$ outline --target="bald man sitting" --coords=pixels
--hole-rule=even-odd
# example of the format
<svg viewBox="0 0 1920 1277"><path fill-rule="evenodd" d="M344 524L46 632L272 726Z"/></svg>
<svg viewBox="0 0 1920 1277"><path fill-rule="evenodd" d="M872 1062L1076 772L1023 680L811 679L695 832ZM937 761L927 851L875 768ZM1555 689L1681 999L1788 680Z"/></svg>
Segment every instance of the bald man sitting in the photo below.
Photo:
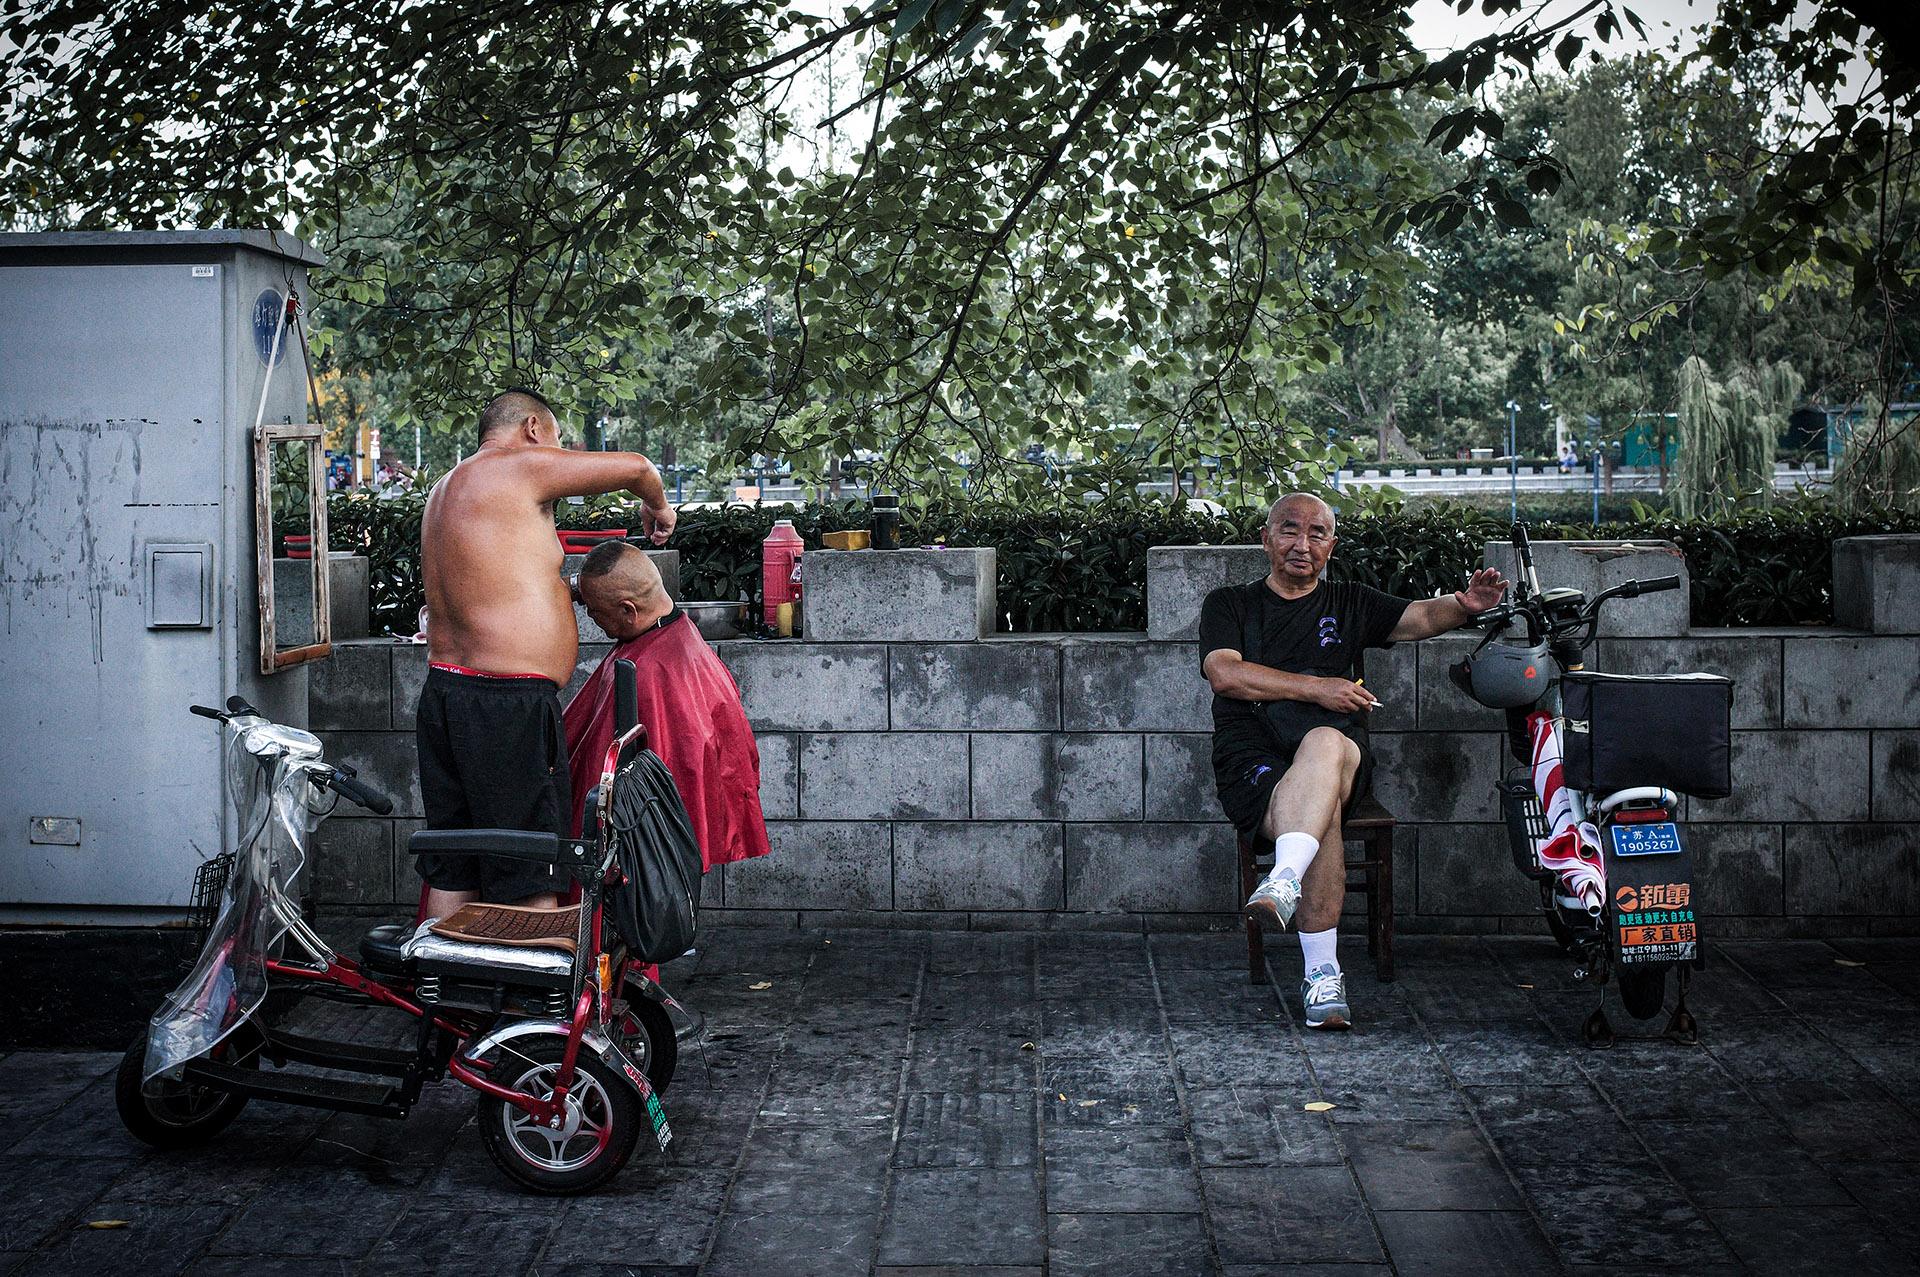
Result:
<svg viewBox="0 0 1920 1277"><path fill-rule="evenodd" d="M667 593L657 569L638 546L615 540L595 547L584 563L575 588L589 615L617 643L564 712L567 751L574 761L571 808L573 829L580 830L587 791L598 781L600 762L615 733L614 662L624 658L635 663L640 723L647 729L649 745L671 772L703 855L704 868L766 854L768 843L759 796L758 750L733 677Z"/></svg>
<svg viewBox="0 0 1920 1277"><path fill-rule="evenodd" d="M1294 492L1273 503L1261 534L1271 570L1262 580L1213 590L1203 602L1199 626L1202 671L1213 690L1213 758L1217 791L1226 814L1244 837L1273 843L1276 866L1245 903L1245 915L1264 926L1284 927L1298 915L1305 970L1302 998L1308 1028L1345 1029L1351 1019L1336 951L1338 918L1346 890L1342 818L1367 793L1372 771L1366 716L1381 703L1354 676L1362 649L1429 637L1458 627L1501 600L1507 584L1496 570L1474 572L1466 591L1414 602L1360 584L1322 579L1336 543L1334 510L1316 496Z"/></svg>
<svg viewBox="0 0 1920 1277"><path fill-rule="evenodd" d="M571 678L577 658L577 629L567 587L559 575L564 555L555 532L554 503L561 498L629 490L643 502L645 530L656 543L664 542L676 522L653 464L637 453L577 452L562 447L552 406L532 391L512 389L495 396L479 414L477 450L436 483L424 511L421 535L430 667L417 704L417 742L427 829L497 828L567 833L568 759L564 753L558 692ZM427 884L426 917L443 918L473 900L553 908L557 881L551 866L466 852L417 858Z"/></svg>

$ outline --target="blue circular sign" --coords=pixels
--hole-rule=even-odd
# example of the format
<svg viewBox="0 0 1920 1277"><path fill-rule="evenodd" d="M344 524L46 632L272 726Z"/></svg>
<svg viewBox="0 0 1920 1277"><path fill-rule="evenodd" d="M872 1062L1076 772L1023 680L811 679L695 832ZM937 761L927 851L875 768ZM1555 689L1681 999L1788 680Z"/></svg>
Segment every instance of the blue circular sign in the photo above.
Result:
<svg viewBox="0 0 1920 1277"><path fill-rule="evenodd" d="M268 289L260 293L254 304L252 314L252 329L257 355L263 364L276 364L285 358L292 334L281 333L277 359L274 354L275 334L284 318L286 300L276 290Z"/></svg>

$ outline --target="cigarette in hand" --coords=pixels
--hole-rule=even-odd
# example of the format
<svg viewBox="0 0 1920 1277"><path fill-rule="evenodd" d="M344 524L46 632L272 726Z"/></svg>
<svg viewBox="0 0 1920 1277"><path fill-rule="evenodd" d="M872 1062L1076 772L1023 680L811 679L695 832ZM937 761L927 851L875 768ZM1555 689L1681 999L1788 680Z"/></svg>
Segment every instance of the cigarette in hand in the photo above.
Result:
<svg viewBox="0 0 1920 1277"><path fill-rule="evenodd" d="M1367 693L1371 701L1371 706L1376 708L1381 706L1382 702L1369 691ZM1364 677L1355 679L1355 687L1364 687Z"/></svg>

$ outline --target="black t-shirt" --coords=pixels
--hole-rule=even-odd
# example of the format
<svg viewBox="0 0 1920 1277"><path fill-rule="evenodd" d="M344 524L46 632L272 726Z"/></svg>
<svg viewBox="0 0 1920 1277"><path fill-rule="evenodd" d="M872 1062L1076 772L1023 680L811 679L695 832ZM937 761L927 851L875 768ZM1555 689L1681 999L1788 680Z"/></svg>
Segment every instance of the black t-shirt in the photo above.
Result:
<svg viewBox="0 0 1920 1277"><path fill-rule="evenodd" d="M1286 672L1313 676L1353 678L1357 655L1367 647L1384 647L1410 601L1358 583L1321 581L1311 593L1292 600L1280 597L1262 580L1215 589L1203 601L1199 624L1200 658L1220 649L1239 651L1244 660ZM1277 752L1289 757L1307 731L1317 726L1336 726L1365 743L1365 712L1347 714L1302 701L1254 702L1215 694L1212 707L1215 730L1214 756L1217 762L1243 751Z"/></svg>

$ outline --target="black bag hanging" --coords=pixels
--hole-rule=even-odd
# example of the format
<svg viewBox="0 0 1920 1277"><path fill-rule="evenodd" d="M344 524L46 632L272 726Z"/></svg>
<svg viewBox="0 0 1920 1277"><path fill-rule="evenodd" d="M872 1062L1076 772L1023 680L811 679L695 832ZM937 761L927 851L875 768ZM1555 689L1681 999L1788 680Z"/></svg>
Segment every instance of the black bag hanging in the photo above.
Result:
<svg viewBox="0 0 1920 1277"><path fill-rule="evenodd" d="M650 750L634 748L629 744L631 762L620 767L614 778L606 832L625 880L608 896L607 908L614 926L633 957L653 964L682 956L693 944L697 927L697 904L705 862L675 781L662 760ZM638 725L636 671L633 661L623 658L615 661L615 730L618 737Z"/></svg>
<svg viewBox="0 0 1920 1277"><path fill-rule="evenodd" d="M703 857L675 782L661 758L645 749L615 778L608 832L625 879L612 893L608 903L613 924L633 957L652 964L678 958L693 946L697 927L697 904L703 870Z"/></svg>

